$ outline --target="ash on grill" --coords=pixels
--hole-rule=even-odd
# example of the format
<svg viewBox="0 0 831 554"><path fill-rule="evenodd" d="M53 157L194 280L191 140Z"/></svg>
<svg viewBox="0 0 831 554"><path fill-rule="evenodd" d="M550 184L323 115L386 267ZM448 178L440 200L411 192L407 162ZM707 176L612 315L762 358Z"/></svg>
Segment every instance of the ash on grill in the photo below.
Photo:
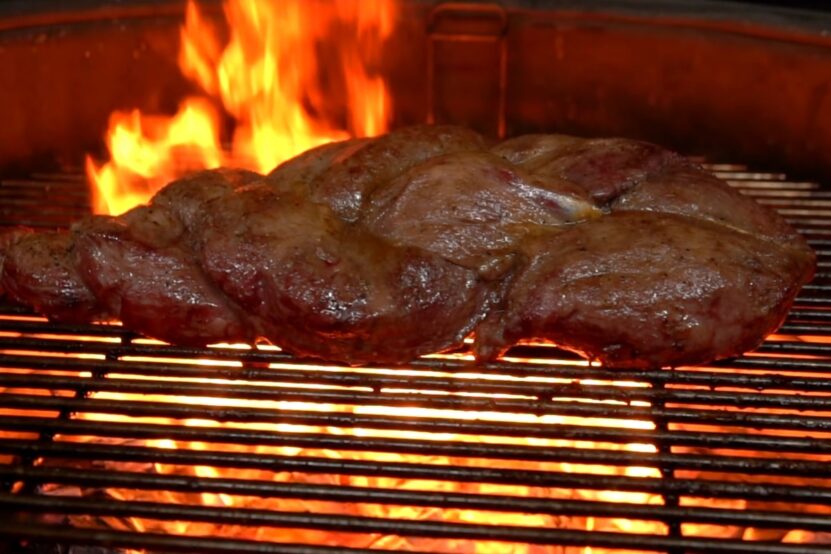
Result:
<svg viewBox="0 0 831 554"><path fill-rule="evenodd" d="M137 337L113 323L87 326L56 325L12 306L0 306L0 524L0 536L10 552L42 551L52 545L190 552L381 552L385 551L574 553L627 552L716 552L831 553L831 483L831 299L828 282L831 195L816 184L788 181L784 175L750 172L738 165L710 166L746 194L776 208L809 238L819 254L819 276L805 288L785 326L754 353L703 367L621 372L594 366L549 344L517 346L501 362L477 366L465 352L424 357L405 368L349 368L295 359L273 347L218 346L206 349L176 347ZM88 212L88 199L73 175L41 175L0 184L0 219L5 225L62 226Z"/></svg>

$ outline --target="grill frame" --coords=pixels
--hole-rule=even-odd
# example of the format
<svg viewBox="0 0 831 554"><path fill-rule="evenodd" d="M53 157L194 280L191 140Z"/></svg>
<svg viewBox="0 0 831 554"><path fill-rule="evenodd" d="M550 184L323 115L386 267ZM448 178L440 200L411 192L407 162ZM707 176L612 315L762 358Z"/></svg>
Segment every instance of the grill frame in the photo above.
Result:
<svg viewBox="0 0 831 554"><path fill-rule="evenodd" d="M815 339L766 341L754 354L704 367L673 370L618 370L587 365L578 356L547 345L523 345L510 351L506 360L478 366L458 355L418 359L408 366L412 374L342 368L325 363L297 359L276 350L177 347L153 343L115 325L68 325L36 320L23 308L0 305L0 389L18 389L0 393L0 410L22 410L17 416L0 411L0 431L30 434L30 438L0 438L0 455L15 460L0 467L0 510L16 516L0 524L0 534L18 548L70 543L115 547L147 547L165 551L236 552L370 552L363 548L271 543L221 537L216 543L203 538L48 525L36 520L17 521L26 514L52 513L219 522L455 539L521 541L529 545L635 548L660 552L831 553L830 545L742 541L734 538L684 537L681 526L688 523L831 533L828 512L804 513L761 507L745 509L683 505L679 498L692 497L831 507L831 421L827 399L831 389L831 357L829 303L827 236L831 231L825 191L814 183L788 181L783 174L753 173L742 166L716 165L709 167L744 192L784 212L818 250L821 271L802 293L780 334L806 335ZM667 535L393 519L213 506L186 506L41 494L45 485L179 491L338 502L543 514L553 517L627 518L661 522ZM125 463L268 470L308 475L362 476L603 491L612 490L660 495L664 505L638 505L577 498L539 498L465 492L429 492L309 483L159 474L86 467L102 460ZM197 397L231 397L257 401L312 402L354 406L427 407L439 410L547 414L585 418L561 424L482 421L372 413L322 413L298 410L99 399L101 391L168 395L172 391ZM64 226L89 210L81 176L45 173L26 180L0 181L0 198L18 198L0 217L6 225L26 223L34 227ZM113 415L302 425L322 427L330 432L280 433L252 429L76 419L77 414L94 412ZM412 462L235 452L216 446L234 444L413 456ZM655 445L655 453L575 446L555 448L467 441L469 435L585 441L619 446L635 442ZM657 468L661 478L510 468L506 464L528 462ZM352 428L454 434L446 441L331 433ZM153 438L213 444L204 450L170 450L132 443ZM440 465L422 461L433 456L494 461L490 468ZM654 430L590 425L600 417L653 422ZM52 211L37 209L54 198L75 200ZM97 435L106 443L86 445L66 438ZM177 364L176 359L212 358L213 365ZM170 379L220 379L218 383L171 383ZM436 391L478 393L479 397L430 394ZM114 374L141 374L150 380L110 378ZM604 381L641 383L642 387L619 387ZM753 428L778 429L785 434L755 433ZM811 485L793 485L794 478L806 478ZM483 378L509 374L507 382ZM75 354L96 355L95 360L70 357ZM328 390L306 388L309 384L332 387ZM264 386L262 382L280 382L289 386ZM480 379L458 378L474 371ZM150 357L150 361L128 361L130 357ZM328 371L310 372L309 363ZM46 410L54 417L31 415Z"/></svg>

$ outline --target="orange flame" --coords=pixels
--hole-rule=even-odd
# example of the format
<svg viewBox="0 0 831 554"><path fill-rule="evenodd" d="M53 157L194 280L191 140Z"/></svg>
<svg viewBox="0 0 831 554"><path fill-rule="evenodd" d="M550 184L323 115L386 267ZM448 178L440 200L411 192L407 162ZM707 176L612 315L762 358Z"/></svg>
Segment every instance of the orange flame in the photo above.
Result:
<svg viewBox="0 0 831 554"><path fill-rule="evenodd" d="M354 136L373 136L387 131L391 112L390 93L377 71L384 40L391 34L397 12L395 0L381 0L334 2L322 0L286 0L279 2L258 2L254 0L227 0L224 9L229 29L229 40L223 48L216 28L191 0L181 34L179 65L185 76L197 83L235 121L231 153L222 150L220 116L207 98L187 98L173 117L147 116L137 110L113 113L106 139L111 160L100 166L88 156L87 171L92 187L94 212L118 214L146 201L167 182L189 171L231 165L266 173L281 162L317 145Z"/></svg>

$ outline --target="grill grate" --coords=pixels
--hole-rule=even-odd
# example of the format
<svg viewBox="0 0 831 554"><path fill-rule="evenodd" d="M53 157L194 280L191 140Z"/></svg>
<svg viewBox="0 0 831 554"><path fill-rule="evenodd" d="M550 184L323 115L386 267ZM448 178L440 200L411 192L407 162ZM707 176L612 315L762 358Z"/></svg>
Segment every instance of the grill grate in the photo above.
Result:
<svg viewBox="0 0 831 554"><path fill-rule="evenodd" d="M752 172L737 165L712 165L712 169L742 191L779 210L806 235L819 254L819 275L802 293L783 328L756 351L736 359L674 370L613 370L594 366L549 344L517 346L498 362L477 366L465 351L425 357L404 368L349 368L294 358L273 347L220 346L203 349L171 346L137 336L117 324L69 325L50 323L16 306L0 306L0 512L0 535L13 552L41 552L57 544L111 551L347 553L394 551L572 553L626 552L831 553L831 284L828 273L831 238L831 194L814 183L790 181L782 174ZM57 174L0 182L0 219L5 225L64 226L89 211L81 176Z"/></svg>

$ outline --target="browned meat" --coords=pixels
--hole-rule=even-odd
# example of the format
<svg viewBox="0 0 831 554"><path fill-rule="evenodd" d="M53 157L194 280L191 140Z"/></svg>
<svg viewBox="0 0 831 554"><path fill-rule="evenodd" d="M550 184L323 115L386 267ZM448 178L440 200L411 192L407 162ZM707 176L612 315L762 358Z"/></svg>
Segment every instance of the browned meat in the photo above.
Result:
<svg viewBox="0 0 831 554"><path fill-rule="evenodd" d="M480 327L476 347L480 358L495 357L517 340L530 337L551 340L609 365L640 367L699 363L749 350L780 325L800 287L813 277L816 257L803 238L778 215L741 194L686 159L647 143L617 139L584 140L561 136L532 135L506 141L492 150L543 179L564 179L583 188L612 214L577 226L558 235L541 237L524 245L528 263L516 278L508 301Z"/></svg>
<svg viewBox="0 0 831 554"><path fill-rule="evenodd" d="M529 135L503 142L493 151L541 179L565 180L584 189L601 204L613 211L638 210L676 213L709 220L731 227L784 241L801 240L798 234L780 217L755 202L748 199L716 177L703 171L685 158L650 144L625 139L600 139L584 140L558 135Z"/></svg>
<svg viewBox="0 0 831 554"><path fill-rule="evenodd" d="M752 235L680 215L623 211L573 227L557 235L540 236L526 246L530 262L516 278L503 311L482 326L477 346L482 357L491 357L523 337L546 338L609 365L643 367L697 363L712 358L739 354L753 347L781 323L813 260L801 246L761 240Z"/></svg>
<svg viewBox="0 0 831 554"><path fill-rule="evenodd" d="M293 190L308 193L312 183L334 163L347 159L368 143L369 139L351 139L338 142L329 143L309 150L281 164L270 173L267 180L269 184L281 190Z"/></svg>
<svg viewBox="0 0 831 554"><path fill-rule="evenodd" d="M117 314L125 326L172 343L200 345L225 341L252 341L255 336L242 312L207 279L198 263L175 241L170 241L163 230L152 242L147 232L141 235L118 219L106 217L92 217L75 226L73 230L78 259L78 266L89 289L111 314ZM160 217L149 215L152 208L143 210L147 217Z"/></svg>
<svg viewBox="0 0 831 554"><path fill-rule="evenodd" d="M375 361L403 362L423 353L434 352L459 344L486 312L492 287L480 284L475 273L416 248L396 248L361 228L338 219L327 206L310 202L307 196L277 192L265 185L251 188L218 201L217 209L208 209L204 231L203 263L210 277L221 286L224 292L255 316L264 334L290 350L355 363Z"/></svg>
<svg viewBox="0 0 831 554"><path fill-rule="evenodd" d="M354 222L360 217L361 210L368 195L405 171L438 155L460 152L481 151L485 148L483 139L473 131L453 126L418 126L400 130L366 143L357 148L345 147L327 168L309 183L313 200L330 206L337 216L347 221ZM280 178L279 174L271 177Z"/></svg>
<svg viewBox="0 0 831 554"><path fill-rule="evenodd" d="M506 141L493 148L494 153L527 170L542 180L568 181L584 188L599 203L604 204L659 172L668 164L690 164L683 157L652 144L623 139L596 139L584 140L561 135L527 135Z"/></svg>
<svg viewBox="0 0 831 554"><path fill-rule="evenodd" d="M372 195L361 221L371 232L400 244L419 247L467 268L478 270L481 275L491 279L502 276L515 260L519 244L531 233L602 215L583 190L565 183L560 186L544 186L525 172L487 152L471 152L439 156L412 168Z"/></svg>
<svg viewBox="0 0 831 554"><path fill-rule="evenodd" d="M586 140L556 135L521 136L488 149L483 139L471 131L447 126L406 128L377 139L346 141L314 149L278 167L267 177L239 170L210 170L170 184L147 205L116 218L92 217L75 225L70 233L0 235L0 291L57 319L81 320L111 314L135 330L173 342L195 344L265 338L293 352L352 363L403 362L415 356L456 346L473 331L477 356L489 360L522 339L548 339L612 366L647 367L697 363L750 350L781 323L800 287L812 276L816 258L803 239L774 213L744 197L681 156L647 143L617 139Z"/></svg>
<svg viewBox="0 0 831 554"><path fill-rule="evenodd" d="M781 218L772 216L771 212L757 203L749 200L714 176L705 173L692 165L672 166L644 182L639 186L614 199L611 204L612 211L634 210L673 213L690 216L696 219L705 219L723 226L750 233L760 238L768 238L785 243L795 242L804 245L802 237Z"/></svg>
<svg viewBox="0 0 831 554"><path fill-rule="evenodd" d="M260 181L262 176L251 171L236 169L223 168L215 170L199 172L188 177L180 179L171 183L157 193L152 200L152 207L163 208L172 214L181 224L184 230L197 230L204 207L210 201L243 187ZM160 232L162 227L169 225L177 228L176 224L160 222L151 226L151 234ZM136 222L130 221L129 225L134 226Z"/></svg>
<svg viewBox="0 0 831 554"><path fill-rule="evenodd" d="M149 206L136 208L118 218L100 216L88 218L72 228L77 251L78 266L88 287L109 312L120 318L125 326L173 343L201 345L226 341L253 341L257 334L242 309L224 295L206 276L198 260L196 249L201 242L199 232L205 207L213 200L221 198L261 178L257 173L241 170L220 169L202 172L171 183L156 195Z"/></svg>
<svg viewBox="0 0 831 554"><path fill-rule="evenodd" d="M28 305L55 320L73 322L84 322L101 315L100 303L85 284L79 271L72 237L66 232L20 234L7 248L1 282L7 296L20 303Z"/></svg>
<svg viewBox="0 0 831 554"><path fill-rule="evenodd" d="M24 236L33 232L30 228L19 227L0 233L0 297L4 296L3 282L2 278L4 265L6 257L7 250Z"/></svg>

